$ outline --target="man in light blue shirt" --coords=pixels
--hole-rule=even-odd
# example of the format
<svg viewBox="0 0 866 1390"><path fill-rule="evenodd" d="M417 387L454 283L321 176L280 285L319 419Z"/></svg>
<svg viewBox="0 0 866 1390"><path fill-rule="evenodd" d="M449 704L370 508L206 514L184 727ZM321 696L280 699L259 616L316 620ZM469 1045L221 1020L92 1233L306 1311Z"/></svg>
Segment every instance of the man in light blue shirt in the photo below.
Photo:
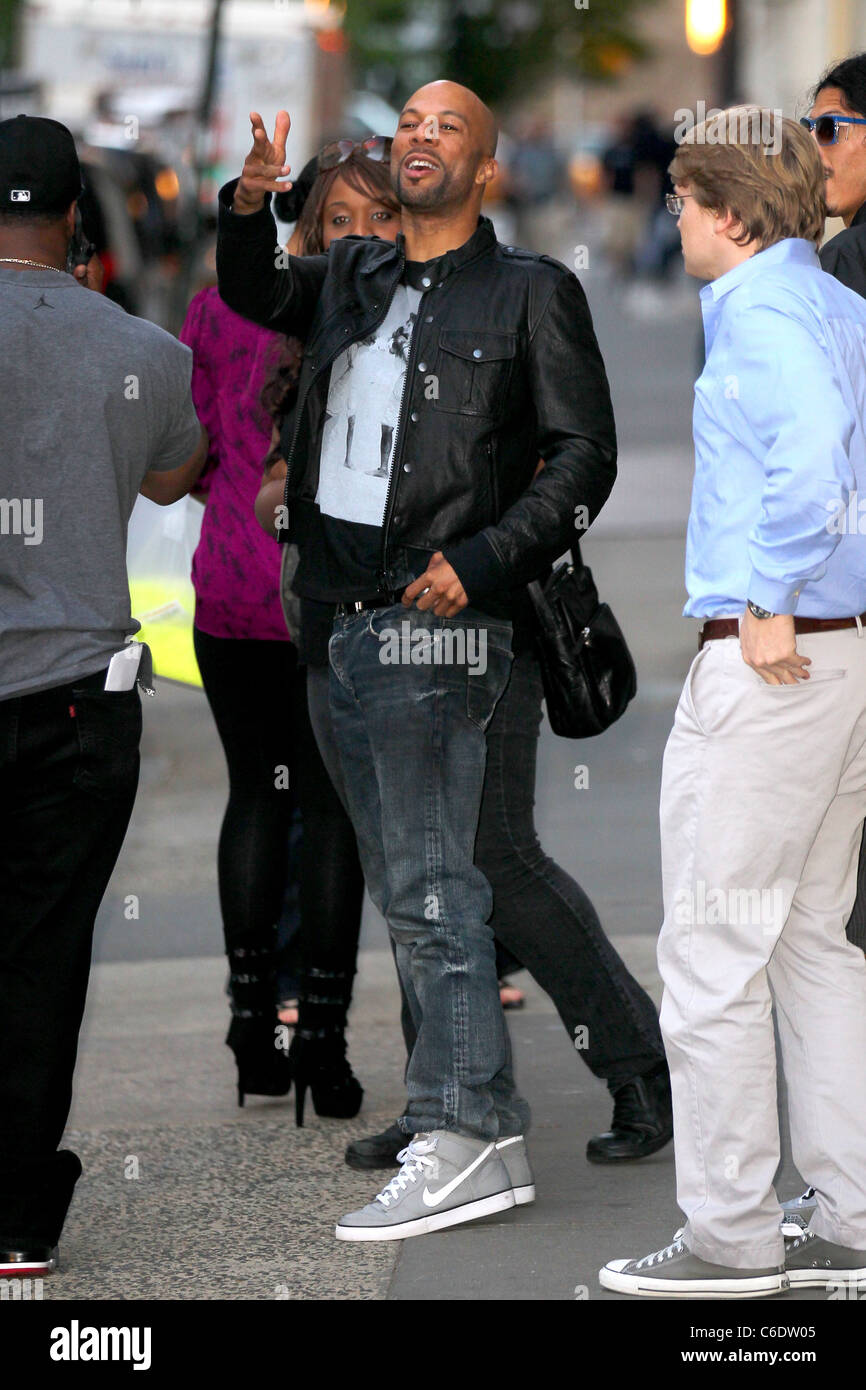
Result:
<svg viewBox="0 0 866 1390"><path fill-rule="evenodd" d="M696 389L694 420L696 471L688 533L686 614L704 619L699 650L688 675L665 754L660 809L665 918L657 952L665 990L660 1021L671 1071L678 1202L687 1220L670 1245L640 1259L611 1261L599 1274L603 1286L622 1292L667 1297L756 1297L794 1286L821 1287L866 1279L866 958L844 935L856 891L856 863L866 808L866 511L866 397L866 304L820 269L816 249L824 223L823 172L817 149L803 128L771 111L740 107L693 129L670 166L675 189L668 206L678 216L686 271L709 282L701 293L708 356ZM816 1210L808 1231L785 1250L773 1178L780 1159L772 1008L775 1004L787 1083L793 1156L816 1190Z"/></svg>
<svg viewBox="0 0 866 1390"><path fill-rule="evenodd" d="M705 368L696 385L694 410L695 474L686 556L687 617L741 616L749 600L770 613L820 617L846 616L866 610L866 515L859 530L858 518L866 509L866 441L861 422L866 414L865 352L866 302L821 270L813 243L789 237L735 264L700 291L707 353ZM698 206L684 201L683 223ZM857 495L857 478L863 489L861 509ZM755 626L755 636L769 629Z"/></svg>

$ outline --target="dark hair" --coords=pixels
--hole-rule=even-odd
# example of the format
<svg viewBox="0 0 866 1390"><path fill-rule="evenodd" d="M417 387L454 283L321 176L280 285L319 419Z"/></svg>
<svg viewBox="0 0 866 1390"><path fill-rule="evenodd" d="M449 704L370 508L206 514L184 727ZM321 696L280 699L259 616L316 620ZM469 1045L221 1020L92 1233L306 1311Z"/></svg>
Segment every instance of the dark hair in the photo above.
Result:
<svg viewBox="0 0 866 1390"><path fill-rule="evenodd" d="M355 149L344 162L318 174L309 192L297 222L299 241L298 255L304 256L323 253L322 223L323 213L336 178L340 176L359 193L381 203L399 214L400 208L393 190L389 162L372 160ZM278 425L291 409L300 371L301 347L297 339L289 337L286 342L273 372L267 380L260 397L264 408Z"/></svg>
<svg viewBox="0 0 866 1390"><path fill-rule="evenodd" d="M15 205L11 208L0 211L0 227L27 228L48 228L58 226L65 218L71 204L69 202L59 209L36 212L29 211L27 203Z"/></svg>
<svg viewBox="0 0 866 1390"><path fill-rule="evenodd" d="M358 150L354 150L345 161L332 168L319 173L312 187L299 217L297 226L300 242L299 255L319 254L323 251L322 222L324 208L336 180L339 176L356 191L388 207L396 213L400 214L400 206L394 193L388 161L374 161Z"/></svg>
<svg viewBox="0 0 866 1390"><path fill-rule="evenodd" d="M812 103L816 100L819 93L828 87L837 88L841 91L849 108L862 116L866 116L866 53L860 53L849 57L827 69L815 87L812 96Z"/></svg>

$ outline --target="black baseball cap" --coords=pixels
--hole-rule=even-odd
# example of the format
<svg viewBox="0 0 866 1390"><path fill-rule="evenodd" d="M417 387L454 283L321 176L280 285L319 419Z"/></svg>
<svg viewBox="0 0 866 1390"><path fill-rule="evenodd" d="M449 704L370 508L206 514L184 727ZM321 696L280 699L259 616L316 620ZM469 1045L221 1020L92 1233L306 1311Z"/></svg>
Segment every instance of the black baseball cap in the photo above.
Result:
<svg viewBox="0 0 866 1390"><path fill-rule="evenodd" d="M67 127L51 118L22 115L0 122L0 211L27 214L56 213L60 215L79 196L83 189L80 165L73 137Z"/></svg>

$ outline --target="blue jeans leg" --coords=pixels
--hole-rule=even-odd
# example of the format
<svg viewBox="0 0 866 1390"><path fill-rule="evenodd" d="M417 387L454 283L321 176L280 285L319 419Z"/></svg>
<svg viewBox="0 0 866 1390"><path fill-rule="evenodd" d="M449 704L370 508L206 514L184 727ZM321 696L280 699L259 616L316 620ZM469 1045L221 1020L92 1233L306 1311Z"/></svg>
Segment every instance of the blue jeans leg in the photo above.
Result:
<svg viewBox="0 0 866 1390"><path fill-rule="evenodd" d="M467 609L452 620L400 606L337 619L330 645L332 712L349 807L366 871L382 884L382 908L394 941L397 964L406 992L420 1010L418 1035L407 1072L408 1106L401 1123L407 1133L443 1128L486 1139L523 1131L528 1118L523 1103L514 1095L506 1028L498 997L493 936L487 923L493 907L490 885L473 860L486 757L485 729L509 677L511 662L510 626Z"/></svg>

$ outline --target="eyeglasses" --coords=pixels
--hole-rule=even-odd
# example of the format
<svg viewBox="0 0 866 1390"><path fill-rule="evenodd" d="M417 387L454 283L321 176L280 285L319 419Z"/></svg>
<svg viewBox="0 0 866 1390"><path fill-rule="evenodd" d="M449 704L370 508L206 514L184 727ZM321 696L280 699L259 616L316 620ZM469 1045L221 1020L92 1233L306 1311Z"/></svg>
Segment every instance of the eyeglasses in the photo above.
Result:
<svg viewBox="0 0 866 1390"><path fill-rule="evenodd" d="M686 194L680 195L668 193L665 198L667 210L674 216L679 217L682 213L685 198L695 196L694 194Z"/></svg>
<svg viewBox="0 0 866 1390"><path fill-rule="evenodd" d="M857 124L866 125L866 119L827 114L815 118L801 117L799 123L813 134L818 145L823 147L832 146L838 142L840 127L846 127Z"/></svg>
<svg viewBox="0 0 866 1390"><path fill-rule="evenodd" d="M318 157L318 167L320 172L334 168L346 161L353 153L357 152L373 161L380 162L390 157L392 137L372 136L360 142L344 139L330 143L323 148Z"/></svg>

